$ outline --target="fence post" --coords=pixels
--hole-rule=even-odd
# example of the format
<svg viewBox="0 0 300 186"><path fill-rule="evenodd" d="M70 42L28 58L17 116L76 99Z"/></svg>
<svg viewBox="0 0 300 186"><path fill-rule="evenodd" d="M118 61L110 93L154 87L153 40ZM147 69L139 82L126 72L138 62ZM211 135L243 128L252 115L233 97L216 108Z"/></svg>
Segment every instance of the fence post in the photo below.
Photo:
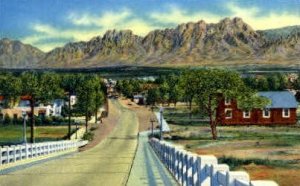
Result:
<svg viewBox="0 0 300 186"><path fill-rule="evenodd" d="M16 150L16 146L14 145L12 146L10 147L12 147L13 161L14 162L16 162L16 152L17 154Z"/></svg>
<svg viewBox="0 0 300 186"><path fill-rule="evenodd" d="M25 159L28 159L28 146L26 142L25 145Z"/></svg>
<svg viewBox="0 0 300 186"><path fill-rule="evenodd" d="M216 165L212 165L211 172L211 186L216 186L223 185L228 180L224 179L223 183L222 181L223 184L222 185L219 181L218 173L220 172L224 172L224 173L226 177L228 170L229 172L229 166L226 164L218 164Z"/></svg>
<svg viewBox="0 0 300 186"><path fill-rule="evenodd" d="M194 173L193 175L194 171L193 173L194 158L194 154L187 152L187 169L186 167L187 180L186 184L189 186L189 185L193 185L194 184L193 181Z"/></svg>
<svg viewBox="0 0 300 186"><path fill-rule="evenodd" d="M231 172L227 172L227 186L234 186L236 185L236 181L237 179L243 181L250 183L250 178L248 174L248 173L241 171L233 171Z"/></svg>
<svg viewBox="0 0 300 186"><path fill-rule="evenodd" d="M10 161L10 153L9 146L6 146L7 152L7 163L11 162Z"/></svg>
<svg viewBox="0 0 300 186"><path fill-rule="evenodd" d="M0 145L0 167L2 164L2 160L3 162L2 158L3 160L2 155L2 147Z"/></svg>
<svg viewBox="0 0 300 186"><path fill-rule="evenodd" d="M182 185L187 185L188 175L188 156L186 152L183 152L183 169L182 167L183 171L183 180Z"/></svg>
<svg viewBox="0 0 300 186"><path fill-rule="evenodd" d="M201 155L199 156L198 156L200 161L199 174L199 179L200 185L210 185L211 181L210 176L211 169L210 171L212 165L216 165L217 163L217 158L215 156L209 155Z"/></svg>

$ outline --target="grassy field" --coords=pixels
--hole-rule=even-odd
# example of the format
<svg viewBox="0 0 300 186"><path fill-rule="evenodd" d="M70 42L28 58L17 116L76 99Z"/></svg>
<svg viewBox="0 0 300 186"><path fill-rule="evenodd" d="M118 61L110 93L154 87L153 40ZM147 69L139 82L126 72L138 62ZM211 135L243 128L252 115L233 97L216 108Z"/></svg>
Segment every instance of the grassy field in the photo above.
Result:
<svg viewBox="0 0 300 186"><path fill-rule="evenodd" d="M45 141L51 140L52 141L64 139L66 136L68 131L68 127L66 126L39 126L35 128L35 130L36 142ZM10 125L8 126L0 126L0 145L4 145L15 144L22 142L22 138L23 134L22 126ZM29 140L30 133L30 129L28 126L27 128L27 140Z"/></svg>
<svg viewBox="0 0 300 186"><path fill-rule="evenodd" d="M165 116L173 131L171 132L169 137L175 143L182 145L185 149L201 155L212 154L218 157L220 163L225 163L229 164L232 170L244 170L248 172L252 179L259 180L264 179L275 180L282 186L286 186L299 185L300 173L300 126L267 127L261 126L223 126L218 127L218 140L212 142L209 125L205 121L201 115L193 115L191 122L188 114L179 109L179 110L166 111L166 115Z"/></svg>

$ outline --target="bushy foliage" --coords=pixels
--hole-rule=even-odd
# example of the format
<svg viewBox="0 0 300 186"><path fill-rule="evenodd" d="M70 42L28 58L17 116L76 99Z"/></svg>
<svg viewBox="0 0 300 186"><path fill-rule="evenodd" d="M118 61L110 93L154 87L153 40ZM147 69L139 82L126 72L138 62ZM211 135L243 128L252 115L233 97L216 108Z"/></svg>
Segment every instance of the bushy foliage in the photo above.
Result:
<svg viewBox="0 0 300 186"><path fill-rule="evenodd" d="M90 132L88 132L84 134L82 138L84 140L92 141L94 138L94 133Z"/></svg>

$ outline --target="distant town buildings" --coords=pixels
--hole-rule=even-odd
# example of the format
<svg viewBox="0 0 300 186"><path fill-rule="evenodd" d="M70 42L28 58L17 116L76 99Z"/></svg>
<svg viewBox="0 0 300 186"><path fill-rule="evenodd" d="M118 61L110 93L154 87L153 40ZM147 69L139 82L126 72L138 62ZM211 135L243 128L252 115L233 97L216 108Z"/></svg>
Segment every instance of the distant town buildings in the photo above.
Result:
<svg viewBox="0 0 300 186"><path fill-rule="evenodd" d="M4 117L6 114L14 118L18 118L22 117L22 111L25 111L29 113L31 111L30 106L30 101L28 96L21 96L18 102L10 108L6 108L5 105L6 100L5 100L4 96L0 96L0 119ZM68 102L62 99L54 99L54 100L50 102L51 103L45 105L41 103L39 105L38 103L33 107L35 107L34 111L34 115L39 116L61 116L62 114L63 107L68 105ZM75 105L77 100L75 95L72 95L70 98L71 107Z"/></svg>

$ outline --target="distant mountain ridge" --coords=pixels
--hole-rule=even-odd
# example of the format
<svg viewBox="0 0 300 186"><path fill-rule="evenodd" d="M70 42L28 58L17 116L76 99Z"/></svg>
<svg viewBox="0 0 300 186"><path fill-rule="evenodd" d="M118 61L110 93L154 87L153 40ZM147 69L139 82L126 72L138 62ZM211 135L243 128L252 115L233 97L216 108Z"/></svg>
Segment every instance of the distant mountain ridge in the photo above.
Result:
<svg viewBox="0 0 300 186"><path fill-rule="evenodd" d="M123 65L163 66L206 65L219 65L221 66L231 64L237 65L252 64L279 64L298 65L300 60L300 26L296 26L270 30L260 31L256 31L253 29L240 18L226 18L215 24L208 24L203 21L192 23L180 24L175 28L151 31L144 37L138 36L129 30L118 31L114 30L107 31L102 37L98 36L91 39L90 41L69 43L63 47L57 48L45 54L34 50L32 57L34 63L30 64L27 61L24 65L31 65L31 67L36 67L59 68L112 66ZM9 56L13 53L1 53L2 45L0 41L0 63L2 66L10 64L14 64L14 61L3 61L1 55ZM20 66L25 60L20 59L16 62ZM33 51L33 47L26 45L29 49Z"/></svg>
<svg viewBox="0 0 300 186"><path fill-rule="evenodd" d="M0 67L5 68L20 68L36 66L39 61L43 58L45 54L42 51L35 47L21 43L20 41L16 41L10 40L6 38L4 38L0 40Z"/></svg>

